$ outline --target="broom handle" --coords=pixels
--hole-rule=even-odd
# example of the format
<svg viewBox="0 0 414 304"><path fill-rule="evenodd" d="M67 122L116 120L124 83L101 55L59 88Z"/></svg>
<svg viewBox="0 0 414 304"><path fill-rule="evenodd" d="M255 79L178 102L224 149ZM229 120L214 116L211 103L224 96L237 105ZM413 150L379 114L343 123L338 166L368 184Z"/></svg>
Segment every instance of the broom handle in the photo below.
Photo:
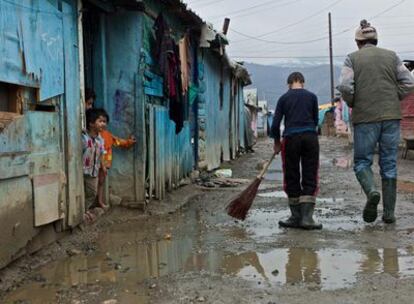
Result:
<svg viewBox="0 0 414 304"><path fill-rule="evenodd" d="M273 153L272 157L270 159L264 167L260 173L257 177L258 179L262 179L272 162L276 156L276 153Z"/></svg>

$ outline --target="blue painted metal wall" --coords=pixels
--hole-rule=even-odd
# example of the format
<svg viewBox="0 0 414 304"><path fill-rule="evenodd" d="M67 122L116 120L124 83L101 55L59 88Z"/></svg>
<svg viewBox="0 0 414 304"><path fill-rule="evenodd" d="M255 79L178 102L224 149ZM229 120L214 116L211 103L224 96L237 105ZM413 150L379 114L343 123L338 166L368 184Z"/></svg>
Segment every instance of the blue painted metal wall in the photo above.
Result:
<svg viewBox="0 0 414 304"><path fill-rule="evenodd" d="M200 145L201 150L199 159L207 165L208 170L214 169L220 166L222 158L225 161L230 160L230 89L231 70L225 69L222 77L220 67L222 64L218 58L206 50L200 60L202 67L203 73L200 73L200 84L203 88L200 98L200 105L199 109L201 136L202 139ZM223 100L222 105L220 105L220 81L223 81Z"/></svg>
<svg viewBox="0 0 414 304"><path fill-rule="evenodd" d="M110 117L109 129L114 135L124 138L134 134L137 139L137 143L134 148L128 150L114 149L113 164L109 174L111 192L121 197L127 202L145 201L145 136L144 101L142 97L142 91L140 71L140 61L142 42L142 13L133 11L119 11L114 13L102 15L95 52L96 56L94 67L94 87L98 96L96 105L106 109Z"/></svg>
<svg viewBox="0 0 414 304"><path fill-rule="evenodd" d="M174 122L169 119L169 113L168 108L162 106L150 105L149 115L150 129L151 131L149 135L151 148L148 157L153 161L153 165L151 165L149 174L152 181L149 193L154 194L155 199L163 199L167 190L171 190L179 186L179 182L189 174L193 169L194 162L192 145L191 140L190 122L185 122L183 128L179 134L175 133L176 126Z"/></svg>
<svg viewBox="0 0 414 304"><path fill-rule="evenodd" d="M236 98L238 106L238 116L239 114L238 123L238 133L239 147L241 148L245 148L246 144L245 143L245 129L244 118L245 120L244 113L244 104L243 87L242 83L239 81L237 85L237 94Z"/></svg>
<svg viewBox="0 0 414 304"><path fill-rule="evenodd" d="M51 1L45 0L24 1L20 0L2 0L0 4L0 82L19 84L19 93L23 98L23 115L15 117L12 121L0 134L0 229L3 233L0 243L0 268L27 251L27 245L34 238L40 236L46 231L55 232L54 227L68 228L65 224L75 226L80 222L84 211L83 204L83 183L81 158L80 135L81 130L77 22L76 2L69 0L61 2L61 8ZM33 110L39 102L45 102L55 111L47 112ZM53 241L55 234L51 233L46 239L43 235L40 243ZM45 187L51 186L56 191L52 194L44 191ZM44 225L62 219L59 225ZM37 95L32 88L38 89Z"/></svg>
<svg viewBox="0 0 414 304"><path fill-rule="evenodd" d="M40 100L45 100L58 95L63 94L64 91L62 13L47 0L35 0L31 1L19 0L2 0L0 4L0 45L0 81L18 84L40 88Z"/></svg>

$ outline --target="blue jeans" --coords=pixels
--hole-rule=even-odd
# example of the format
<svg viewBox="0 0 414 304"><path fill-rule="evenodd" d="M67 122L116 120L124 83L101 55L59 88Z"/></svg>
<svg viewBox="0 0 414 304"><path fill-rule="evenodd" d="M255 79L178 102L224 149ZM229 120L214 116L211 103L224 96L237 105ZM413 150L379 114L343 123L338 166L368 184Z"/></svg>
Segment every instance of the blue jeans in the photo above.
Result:
<svg viewBox="0 0 414 304"><path fill-rule="evenodd" d="M380 173L382 178L393 179L397 178L397 169L398 147L400 140L400 120L390 120L376 123L363 123L354 125L354 171L357 173L366 168L370 168L373 162L374 153L377 143L379 144L379 157Z"/></svg>

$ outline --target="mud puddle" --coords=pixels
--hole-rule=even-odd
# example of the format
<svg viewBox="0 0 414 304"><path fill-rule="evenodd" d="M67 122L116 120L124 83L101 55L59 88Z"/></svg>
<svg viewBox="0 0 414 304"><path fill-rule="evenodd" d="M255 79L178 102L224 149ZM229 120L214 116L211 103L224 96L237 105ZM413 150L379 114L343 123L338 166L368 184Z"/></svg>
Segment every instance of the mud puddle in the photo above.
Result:
<svg viewBox="0 0 414 304"><path fill-rule="evenodd" d="M307 248L280 248L265 253L249 252L238 255L227 255L223 269L224 273L231 273L258 284L269 285L304 284L311 288L319 290L332 290L350 287L356 283L361 276L368 275L386 273L398 278L414 275L414 258L410 249L369 249L362 251L357 251L342 249L327 249L315 250ZM243 267L235 267L235 265L243 265Z"/></svg>
<svg viewBox="0 0 414 304"><path fill-rule="evenodd" d="M114 254L114 260L108 261L108 256L104 254L89 256L80 255L46 266L39 274L44 282L31 284L9 296L5 303L37 303L53 303L64 289L71 289L86 285L93 290L88 293L99 293L108 285L115 285L115 290L110 295L121 303L148 303L148 286L140 286L143 280L180 272L210 272L242 278L260 287L292 285L306 285L308 289L321 290L332 290L351 287L356 284L361 276L386 273L396 278L414 276L414 258L412 249L399 249L391 248L356 251L344 249L327 249L315 250L308 248L278 248L264 253L252 251L237 254L218 250L196 253L189 247L189 240L179 240L175 241L164 241L143 245L138 245Z"/></svg>
<svg viewBox="0 0 414 304"><path fill-rule="evenodd" d="M200 206L194 205L178 213L167 218L157 218L148 223L130 222L120 224L101 234L96 250L56 261L47 265L36 272L32 280L7 296L3 303L70 303L74 300L91 299L86 303L98 303L107 299L116 299L120 303L146 304L150 301L149 291L156 278L176 273L202 272L228 275L246 280L259 287L303 284L316 290L326 290L347 288L357 283L360 276L385 273L398 277L414 276L414 247L402 249L390 248L355 250L336 248L290 248L286 242L274 249L270 243L283 233L286 237L286 230L278 229L277 220L289 216L288 210L262 209L253 209L243 224L237 223L229 219L225 220L226 224L216 225L215 222L222 223L222 214L212 215ZM336 211L329 209L321 209L320 216L325 226L325 230L336 230L340 226L344 229L354 229L356 225L344 226L349 218L336 217L326 221L327 213ZM256 244L267 244L263 250L244 250L242 245L247 243ZM235 247L222 245L233 243Z"/></svg>

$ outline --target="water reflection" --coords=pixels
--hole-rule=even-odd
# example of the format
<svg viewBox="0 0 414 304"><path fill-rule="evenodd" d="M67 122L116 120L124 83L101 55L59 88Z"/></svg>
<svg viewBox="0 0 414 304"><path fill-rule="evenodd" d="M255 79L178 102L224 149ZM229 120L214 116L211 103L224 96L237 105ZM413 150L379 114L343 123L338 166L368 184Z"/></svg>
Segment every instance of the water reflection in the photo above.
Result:
<svg viewBox="0 0 414 304"><path fill-rule="evenodd" d="M133 245L121 248L112 255L100 253L91 256L79 255L49 265L40 271L40 275L45 278L45 284L33 283L10 295L6 300L24 300L30 299L30 295L36 294L36 300L31 303L47 303L56 298L57 290L83 285L88 286L99 283L99 289L107 285L116 285L118 290L118 299L123 303L145 303L144 291L137 289L138 284L142 283L145 279L158 277L177 272L196 272L205 271L238 277L255 282L263 282L280 285L301 284L310 285L313 289L320 290L346 288L357 282L359 276L386 273L396 277L414 275L414 261L412 248L402 249L391 248L379 249L369 249L358 251L339 249L281 248L262 253L251 251L236 254L229 252L217 250L212 250L205 252L193 252L191 239L183 239L175 241L162 240L154 243ZM129 290L137 291L135 295L127 292Z"/></svg>
<svg viewBox="0 0 414 304"><path fill-rule="evenodd" d="M406 267L406 257L400 257L402 254L398 249L394 248L386 248L381 251L377 249L369 249L365 251L365 258L361 264L361 268L364 273L380 273L384 272L389 274L397 278L401 277L400 276L399 258ZM406 272L403 268L403 273Z"/></svg>
<svg viewBox="0 0 414 304"><path fill-rule="evenodd" d="M312 283L317 285L321 285L321 271L319 267L319 262L317 253L313 249L295 248L289 248L288 251L288 260L286 264L286 284L305 283Z"/></svg>
<svg viewBox="0 0 414 304"><path fill-rule="evenodd" d="M253 210L244 227L228 225L215 229L208 228L213 225L198 208L191 208L168 219L156 219L151 223L138 228L136 222L120 224L100 236L98 250L88 255L82 254L50 263L37 273L45 280L28 284L11 293L5 300L5 304L20 300L29 300L33 303L55 303L59 294L79 285L85 289L96 288L97 297L101 296L109 285L115 291L117 300L121 303L147 303L148 299L145 280L164 276L169 274L191 272L208 272L228 275L244 279L263 286L278 285L303 284L319 290L347 288L358 282L360 276L387 273L398 278L414 275L414 246L402 249L393 248L352 250L336 248L306 248L285 246L268 250L255 250L236 252L222 244L240 244L255 241L264 244L266 240L275 238L274 223L268 220L273 216L272 210ZM171 234L172 238L165 239L153 235L155 230L160 235ZM152 239L147 238L152 235Z"/></svg>

